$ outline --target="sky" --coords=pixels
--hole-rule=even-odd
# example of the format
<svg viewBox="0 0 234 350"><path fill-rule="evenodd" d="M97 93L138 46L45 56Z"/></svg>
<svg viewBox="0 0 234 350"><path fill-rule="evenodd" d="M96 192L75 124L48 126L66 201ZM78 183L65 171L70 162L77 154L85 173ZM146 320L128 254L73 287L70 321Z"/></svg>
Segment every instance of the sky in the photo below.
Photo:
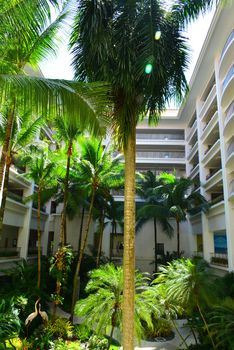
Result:
<svg viewBox="0 0 234 350"><path fill-rule="evenodd" d="M198 20L190 25L189 26L185 34L188 38L188 42L191 50L189 70L186 73L186 77L188 81L191 77L194 68L207 33L210 24L213 16L214 10L204 16L200 16ZM57 57L55 59L54 57L43 61L40 65L40 67L45 77L49 78L60 79L67 79L69 80L73 78L73 72L71 66L71 62L72 58L69 54L67 47L68 43L68 39L65 37L58 49Z"/></svg>

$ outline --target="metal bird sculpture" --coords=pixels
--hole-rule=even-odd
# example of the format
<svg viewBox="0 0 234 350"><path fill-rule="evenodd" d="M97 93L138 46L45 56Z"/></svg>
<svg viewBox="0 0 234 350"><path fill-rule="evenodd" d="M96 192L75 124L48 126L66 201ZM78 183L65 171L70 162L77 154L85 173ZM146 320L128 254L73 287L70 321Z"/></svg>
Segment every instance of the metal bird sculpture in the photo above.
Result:
<svg viewBox="0 0 234 350"><path fill-rule="evenodd" d="M35 311L28 316L25 321L25 325L28 327L31 323L33 320L34 319L36 318L38 314L38 310L37 306L40 300L39 298L35 303Z"/></svg>
<svg viewBox="0 0 234 350"><path fill-rule="evenodd" d="M38 307L38 311L43 321L46 323L48 322L48 316L46 312L45 311L41 311L41 304L39 303Z"/></svg>

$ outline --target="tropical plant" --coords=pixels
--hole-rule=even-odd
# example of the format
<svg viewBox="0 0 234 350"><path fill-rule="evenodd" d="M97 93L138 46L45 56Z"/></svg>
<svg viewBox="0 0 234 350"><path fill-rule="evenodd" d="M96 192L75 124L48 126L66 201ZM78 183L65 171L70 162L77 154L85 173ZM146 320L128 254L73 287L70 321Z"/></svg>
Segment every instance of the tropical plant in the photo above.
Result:
<svg viewBox="0 0 234 350"><path fill-rule="evenodd" d="M15 305L15 301L13 298L8 300L2 299L0 302L0 342L4 344L6 343L6 340L10 340L9 341L13 338L18 336L21 328L21 323L19 317L19 311L16 307Z"/></svg>
<svg viewBox="0 0 234 350"><path fill-rule="evenodd" d="M194 189L194 181L189 178L177 178L174 174L162 173L159 178L162 184L155 189L155 193L164 197L166 205L169 211L169 216L175 219L176 223L177 237L177 256L180 257L180 223L186 220L186 213L195 214L202 211L207 211L209 207L207 200L199 192Z"/></svg>
<svg viewBox="0 0 234 350"><path fill-rule="evenodd" d="M140 206L138 204L137 217L137 223L136 230L138 230L149 220L153 219L154 233L154 238L155 268L155 272L157 272L157 267L158 263L157 258L157 245L158 241L157 236L158 236L157 225L157 221L158 221L164 232L166 234L171 238L173 233L173 229L169 222L170 213L165 201L163 195L155 193L155 189L160 185L159 181L152 171L148 171L138 184L137 190L138 194L146 201Z"/></svg>
<svg viewBox="0 0 234 350"><path fill-rule="evenodd" d="M55 170L55 163L49 159L48 149L33 148L34 152L27 155L24 159L25 164L27 164L27 172L26 176L34 181L37 187L35 193L27 199L36 198L37 204L37 237L38 241L37 245L38 251L38 283L37 281L38 288L40 288L41 276L41 210L43 202L46 202L53 195L55 187L54 188L54 183L56 183Z"/></svg>
<svg viewBox="0 0 234 350"><path fill-rule="evenodd" d="M189 259L178 259L164 267L160 267L160 273L154 282L162 285L166 294L166 298L169 302L173 300L186 312L187 316L191 316L193 312L197 311L201 318L208 336L210 339L213 349L216 349L216 347L206 319L206 314L205 310L215 302L217 297L215 293L214 282L214 277L208 267L206 262L202 260L193 261Z"/></svg>
<svg viewBox="0 0 234 350"><path fill-rule="evenodd" d="M114 109L112 125L119 145L119 149L123 149L125 157L125 198L124 243L124 305L123 309L124 319L124 332L123 349L132 350L134 346L134 331L133 327L134 311L134 281L135 259L135 154L136 125L138 121L148 115L150 124L157 121L161 112L172 97L181 98L187 89L186 81L184 73L188 62L188 51L182 26L190 20L194 19L203 11L211 7L214 1L210 0L204 1L188 1L176 0L167 6L159 0L135 1L91 1L81 0L77 6L77 13L71 38L71 43L75 76L84 81L104 80L112 85L112 94L114 102Z"/></svg>
<svg viewBox="0 0 234 350"><path fill-rule="evenodd" d="M93 208L96 194L99 192L108 194L111 188L118 186L118 184L122 183L123 178L121 173L123 168L119 156L113 158L111 150L107 148L103 149L102 142L95 139L85 139L85 138L79 142L81 157L80 161L77 164L77 180L88 192L89 199L90 203L88 213L86 226L83 241L80 248L77 264L75 275L74 274L73 292L71 312L72 318L78 290L78 278L80 271L81 263L88 238L89 230L93 212Z"/></svg>
<svg viewBox="0 0 234 350"><path fill-rule="evenodd" d="M75 308L75 313L79 316L84 316L84 323L89 326L93 326L97 334L106 334L107 330L110 329L110 337L109 346L113 336L114 329L118 327L123 330L122 316L123 300L123 271L122 267L117 267L112 264L106 264L90 272L90 279L86 287L86 292L90 295L86 298L78 301ZM139 272L135 272L135 287L136 291L135 310L134 319L136 334L140 340L144 332L144 328L142 325L142 320L152 330L153 326L151 318L152 314L159 315L160 311L157 305L152 302L152 299L147 290L149 280L147 276Z"/></svg>
<svg viewBox="0 0 234 350"><path fill-rule="evenodd" d="M7 110L7 120L6 133L1 156L0 167L0 188L2 188L2 183L4 178L5 164L8 156L11 137L15 116L19 113L23 114L30 111L32 115L48 115L51 117L55 115L69 115L75 122L79 121L80 126L84 126L91 125L91 129L99 129L99 124L97 117L101 110L102 116L107 104L107 100L105 96L106 87L99 83L88 85L83 83L68 81L46 79L38 76L39 69L38 64L41 60L50 54L55 54L58 40L57 34L59 29L64 23L66 16L66 11L64 7L60 8L58 5L66 2L54 0L40 0L20 2L16 1L9 1L8 3L4 0L4 4L0 11L1 24L0 29L0 37L5 39L0 42L0 57L1 107ZM55 13L57 16L55 21L51 21L51 5L56 8Z"/></svg>
<svg viewBox="0 0 234 350"><path fill-rule="evenodd" d="M31 143L38 133L43 124L43 118L41 117L37 118L33 120L30 114L28 113L21 116L16 115L13 123L11 136L11 140L7 156L5 170L5 176L3 186L3 191L0 212L0 235L1 237L3 227L3 223L8 187L10 168L14 159L18 156L21 151ZM7 119L7 112L0 114L0 144L3 145L5 138L8 120Z"/></svg>

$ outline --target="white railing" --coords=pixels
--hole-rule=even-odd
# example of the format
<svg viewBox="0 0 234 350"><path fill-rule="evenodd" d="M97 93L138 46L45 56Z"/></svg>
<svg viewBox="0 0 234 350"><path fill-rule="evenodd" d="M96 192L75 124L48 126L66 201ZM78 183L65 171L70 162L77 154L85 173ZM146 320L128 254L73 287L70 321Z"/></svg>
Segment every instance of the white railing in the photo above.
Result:
<svg viewBox="0 0 234 350"><path fill-rule="evenodd" d="M211 104L213 100L216 96L216 85L214 84L211 89L207 97L204 102L200 112L200 116L202 120L204 116L205 114L206 116L206 113L210 107Z"/></svg>
<svg viewBox="0 0 234 350"><path fill-rule="evenodd" d="M182 141L184 140L184 136L179 134L162 134L144 133L137 133L136 135L136 139L139 140L150 140L175 141L181 140Z"/></svg>
<svg viewBox="0 0 234 350"><path fill-rule="evenodd" d="M234 181L233 179L230 183L229 187L230 189L230 193L234 193Z"/></svg>
<svg viewBox="0 0 234 350"><path fill-rule="evenodd" d="M172 151L166 152L149 152L145 151L147 152L136 152L136 158L150 158L148 159L157 158L163 159L172 158L177 158L181 159L185 157L185 153L183 152L170 152Z"/></svg>
<svg viewBox="0 0 234 350"><path fill-rule="evenodd" d="M230 43L234 38L234 29L230 34L224 46L222 51L221 58L221 60L226 50Z"/></svg>
<svg viewBox="0 0 234 350"><path fill-rule="evenodd" d="M194 153L197 148L198 150L198 140L192 147L188 155L188 159L191 158L192 154Z"/></svg>
<svg viewBox="0 0 234 350"><path fill-rule="evenodd" d="M234 151L234 141L228 146L227 151L227 157L229 157Z"/></svg>
<svg viewBox="0 0 234 350"><path fill-rule="evenodd" d="M234 114L234 100L228 108L227 113L226 111L225 121L225 125L226 125Z"/></svg>
<svg viewBox="0 0 234 350"><path fill-rule="evenodd" d="M231 78L234 74L234 63L229 70L223 82L223 87L222 85L223 91L224 91L229 82Z"/></svg>
<svg viewBox="0 0 234 350"><path fill-rule="evenodd" d="M188 133L187 140L189 140L192 134L193 134L197 127L197 122L195 119L195 121L191 127Z"/></svg>

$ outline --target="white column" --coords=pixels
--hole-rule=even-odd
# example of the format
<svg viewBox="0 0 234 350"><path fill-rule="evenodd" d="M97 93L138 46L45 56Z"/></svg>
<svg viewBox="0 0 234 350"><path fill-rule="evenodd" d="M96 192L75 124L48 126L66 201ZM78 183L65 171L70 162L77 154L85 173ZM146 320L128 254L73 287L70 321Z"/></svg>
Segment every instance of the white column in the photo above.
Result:
<svg viewBox="0 0 234 350"><path fill-rule="evenodd" d="M20 257L26 259L27 259L28 247L29 238L30 234L30 226L32 211L32 201L30 201L26 203L28 207L24 216L24 218L23 227L20 227L18 233L18 238L17 245L20 249ZM34 191L34 183L32 182L30 186L26 189L25 189L23 194L25 198L32 195Z"/></svg>
<svg viewBox="0 0 234 350"><path fill-rule="evenodd" d="M216 80L217 98L217 103L219 120L220 142L221 153L221 157L223 176L223 180L224 202L225 213L226 231L227 241L228 261L228 265L229 271L234 271L234 238L233 225L234 211L229 200L229 177L228 170L226 167L226 143L223 135L224 125L224 115L223 110L221 104L221 83L219 77L219 64L218 59L215 62L215 76Z"/></svg>

